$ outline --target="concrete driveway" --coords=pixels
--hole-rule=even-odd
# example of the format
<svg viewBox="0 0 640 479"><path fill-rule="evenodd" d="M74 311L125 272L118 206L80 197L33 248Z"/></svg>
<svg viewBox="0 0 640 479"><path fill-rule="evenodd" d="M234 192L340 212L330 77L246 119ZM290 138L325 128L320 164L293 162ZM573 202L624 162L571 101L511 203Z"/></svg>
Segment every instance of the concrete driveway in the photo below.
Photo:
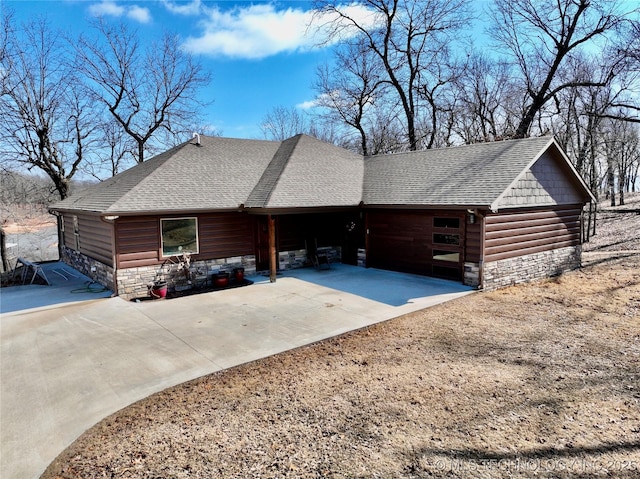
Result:
<svg viewBox="0 0 640 479"><path fill-rule="evenodd" d="M223 369L315 342L470 293L471 289L456 283L377 270L335 265L328 271L304 270L287 273L271 284L265 278L252 278L256 284L246 287L168 300L131 302L116 298L95 299L27 310L18 308L2 314L0 324L1 383L0 398L1 461L0 478L37 478L51 461L87 429L105 417L132 403L171 386ZM8 302L14 290L0 292Z"/></svg>

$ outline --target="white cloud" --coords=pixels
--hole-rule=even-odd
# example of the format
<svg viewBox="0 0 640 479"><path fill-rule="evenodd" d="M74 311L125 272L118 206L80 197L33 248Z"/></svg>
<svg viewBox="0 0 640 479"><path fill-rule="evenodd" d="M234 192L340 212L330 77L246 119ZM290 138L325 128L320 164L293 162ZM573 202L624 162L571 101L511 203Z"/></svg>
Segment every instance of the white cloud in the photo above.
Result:
<svg viewBox="0 0 640 479"><path fill-rule="evenodd" d="M127 13L127 17L136 21L140 23L149 23L151 20L151 15L149 9L135 5L129 7Z"/></svg>
<svg viewBox="0 0 640 479"><path fill-rule="evenodd" d="M320 102L316 99L312 100L308 100L303 102L296 105L296 108L304 110L308 110L316 107L320 105Z"/></svg>
<svg viewBox="0 0 640 479"><path fill-rule="evenodd" d="M203 30L201 35L188 37L184 44L185 49L193 53L255 59L262 58L283 52L304 51L315 47L325 40L327 31L320 26L332 19L326 16L322 18L314 17L314 11L289 8L285 10L278 10L271 3L262 5L252 5L223 12L219 8L203 9L205 18L199 23ZM346 7L353 16L366 25L374 25L375 17L363 7L355 6ZM354 31L347 28L341 32L341 38L353 35ZM316 21L318 26L312 24Z"/></svg>
<svg viewBox="0 0 640 479"><path fill-rule="evenodd" d="M163 4L168 11L175 14L189 16L193 16L199 14L201 10L201 0L193 0L188 3L178 3L168 0L162 0Z"/></svg>
<svg viewBox="0 0 640 479"><path fill-rule="evenodd" d="M107 0L100 3L94 4L89 6L89 13L93 16L116 16L116 17L124 15L125 11L124 7L119 6L114 2Z"/></svg>
<svg viewBox="0 0 640 479"><path fill-rule="evenodd" d="M141 7L137 5L132 5L122 6L111 0L103 0L102 2L90 5L88 8L89 13L93 16L99 17L104 16L120 17L125 16L140 23L149 23L151 20L151 15L149 9L145 7Z"/></svg>

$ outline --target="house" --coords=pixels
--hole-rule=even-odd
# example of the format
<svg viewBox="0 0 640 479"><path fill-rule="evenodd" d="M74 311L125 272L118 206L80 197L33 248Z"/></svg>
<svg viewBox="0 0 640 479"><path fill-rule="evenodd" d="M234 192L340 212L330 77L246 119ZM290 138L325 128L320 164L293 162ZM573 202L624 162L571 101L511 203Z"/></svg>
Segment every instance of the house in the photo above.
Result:
<svg viewBox="0 0 640 479"><path fill-rule="evenodd" d="M179 266L205 278L215 270L242 267L248 272L269 271L273 281L277 270L309 265L310 256L320 249L333 261L452 279L486 290L560 273L580 266L582 212L585 204L595 199L553 137L543 137L365 157L305 135L298 135L282 142L211 137L194 135L193 139L53 205L49 210L58 217L61 259L126 298L146 295L148 284Z"/></svg>

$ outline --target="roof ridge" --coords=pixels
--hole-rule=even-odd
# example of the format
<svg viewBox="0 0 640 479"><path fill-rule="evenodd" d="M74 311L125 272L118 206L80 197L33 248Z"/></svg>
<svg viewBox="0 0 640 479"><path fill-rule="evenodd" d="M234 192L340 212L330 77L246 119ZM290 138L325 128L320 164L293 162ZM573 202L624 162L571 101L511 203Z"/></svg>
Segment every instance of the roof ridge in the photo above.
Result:
<svg viewBox="0 0 640 479"><path fill-rule="evenodd" d="M467 143L459 145L445 146L434 148L426 148L419 150L409 150L385 153L365 156L365 160L369 160L378 158L382 158L390 156L409 155L415 155L419 153L431 152L435 152L443 150L446 151L453 149L460 149L472 147L477 148L481 146L494 146L514 142L512 143L545 139L547 140L554 139L554 135L543 135L537 137L515 138L506 138L508 139L490 141L473 143Z"/></svg>
<svg viewBox="0 0 640 479"><path fill-rule="evenodd" d="M261 176L261 177L247 199L247 205L254 207L265 207L267 204L277 184L300 140L303 136L300 134L285 140L281 142L279 147Z"/></svg>

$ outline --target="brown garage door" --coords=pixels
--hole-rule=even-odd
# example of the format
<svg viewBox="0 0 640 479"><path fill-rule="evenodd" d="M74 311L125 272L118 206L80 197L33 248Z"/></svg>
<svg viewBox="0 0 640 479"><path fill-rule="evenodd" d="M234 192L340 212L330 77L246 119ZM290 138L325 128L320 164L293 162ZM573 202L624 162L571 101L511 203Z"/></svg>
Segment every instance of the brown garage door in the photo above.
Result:
<svg viewBox="0 0 640 479"><path fill-rule="evenodd" d="M367 261L369 266L382 269L461 280L462 276L464 228L464 216L460 214L449 214L401 211L377 211L368 213L368 252Z"/></svg>

